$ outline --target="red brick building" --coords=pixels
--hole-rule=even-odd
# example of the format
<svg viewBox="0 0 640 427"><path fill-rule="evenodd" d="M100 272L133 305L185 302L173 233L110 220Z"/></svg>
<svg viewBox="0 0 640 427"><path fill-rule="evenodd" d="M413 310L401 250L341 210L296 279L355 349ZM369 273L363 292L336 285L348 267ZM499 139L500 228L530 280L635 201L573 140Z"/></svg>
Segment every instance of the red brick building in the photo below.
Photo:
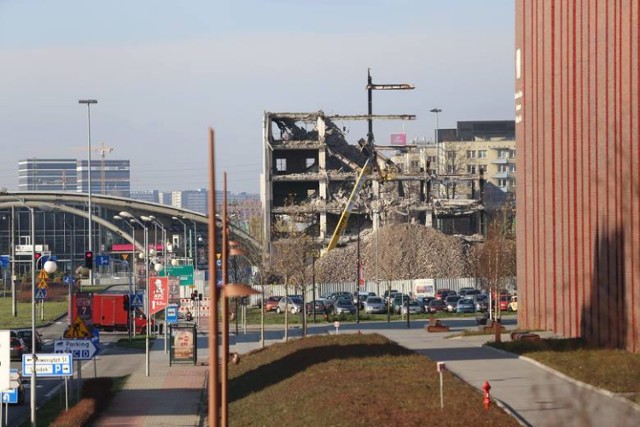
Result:
<svg viewBox="0 0 640 427"><path fill-rule="evenodd" d="M639 1L631 0L516 0L516 89L517 209L519 327L552 330L566 336L580 336L601 345L639 351L640 287L640 170L639 124L640 118L640 40Z"/></svg>

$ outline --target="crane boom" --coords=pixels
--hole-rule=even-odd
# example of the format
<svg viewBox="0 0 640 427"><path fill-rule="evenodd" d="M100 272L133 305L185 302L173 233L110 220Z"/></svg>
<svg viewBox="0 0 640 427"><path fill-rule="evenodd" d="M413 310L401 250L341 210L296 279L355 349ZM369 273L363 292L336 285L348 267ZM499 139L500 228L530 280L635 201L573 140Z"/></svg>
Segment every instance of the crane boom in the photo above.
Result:
<svg viewBox="0 0 640 427"><path fill-rule="evenodd" d="M345 206L329 243L324 252L325 253L335 248L338 242L346 227L350 215L353 211L355 196L360 190L365 181L366 176L370 174L371 170L370 159L368 159L360 172L355 183L349 198Z"/></svg>

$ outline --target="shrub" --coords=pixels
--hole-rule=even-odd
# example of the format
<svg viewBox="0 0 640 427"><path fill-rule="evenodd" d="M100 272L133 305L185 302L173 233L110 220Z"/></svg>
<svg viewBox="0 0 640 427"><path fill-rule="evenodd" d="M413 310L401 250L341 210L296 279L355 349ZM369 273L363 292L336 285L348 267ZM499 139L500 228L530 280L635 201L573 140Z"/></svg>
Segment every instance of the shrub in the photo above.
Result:
<svg viewBox="0 0 640 427"><path fill-rule="evenodd" d="M112 387L115 379L108 377L101 377L99 378L91 378L83 381L82 398L79 402L67 411L63 411L50 425L56 427L78 427L86 425L102 410L107 406L112 396Z"/></svg>

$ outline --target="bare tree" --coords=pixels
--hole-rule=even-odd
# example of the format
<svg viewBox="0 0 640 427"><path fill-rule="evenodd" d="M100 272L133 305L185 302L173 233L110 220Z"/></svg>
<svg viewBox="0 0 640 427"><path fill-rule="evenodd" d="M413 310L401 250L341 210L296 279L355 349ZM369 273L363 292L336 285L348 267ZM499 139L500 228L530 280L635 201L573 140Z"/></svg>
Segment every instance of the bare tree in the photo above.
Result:
<svg viewBox="0 0 640 427"><path fill-rule="evenodd" d="M474 256L474 260L476 265L476 272L481 281L481 286L487 289L490 297L495 293L498 294L498 290L503 287L506 281L515 275L515 242L511 239L501 219L496 219L490 223L485 241L481 246L476 248L477 252ZM495 313L496 317L499 317L499 304L496 304Z"/></svg>
<svg viewBox="0 0 640 427"><path fill-rule="evenodd" d="M468 144L458 141L443 142L444 157L443 160L444 175L462 175L467 174L467 168L468 160L467 158ZM452 181L444 185L444 194L447 199L455 199L458 189L456 180L452 180Z"/></svg>
<svg viewBox="0 0 640 427"><path fill-rule="evenodd" d="M272 243L271 259L273 272L279 276L285 287L285 340L288 340L288 320L289 308L288 304L289 294L289 286L294 286L294 291L299 290L303 296L302 303L302 314L303 332L306 336L306 306L304 297L310 280L309 265L314 248L313 240L307 233L303 223L296 222L295 218L291 216L287 218L279 218L274 224L278 233L287 236Z"/></svg>

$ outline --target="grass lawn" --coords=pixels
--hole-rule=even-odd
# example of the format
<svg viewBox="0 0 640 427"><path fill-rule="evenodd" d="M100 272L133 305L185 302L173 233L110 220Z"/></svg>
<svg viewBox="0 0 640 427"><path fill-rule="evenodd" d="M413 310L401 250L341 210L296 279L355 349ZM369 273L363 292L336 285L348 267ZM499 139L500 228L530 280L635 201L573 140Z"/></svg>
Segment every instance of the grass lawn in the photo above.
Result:
<svg viewBox="0 0 640 427"><path fill-rule="evenodd" d="M0 318L0 329L7 329L30 328L32 316L32 306L31 302L17 302L17 317L12 317L12 305L10 297L0 298L0 313L4 313ZM68 304L66 301L45 301L44 306L44 320L41 319L41 306L37 303L36 318L36 327L40 327L55 320L67 312Z"/></svg>
<svg viewBox="0 0 640 427"><path fill-rule="evenodd" d="M17 293L18 297L17 302L17 317L12 317L12 299L10 295L0 298L0 313L4 313L0 317L0 329L7 329L30 328L31 324L32 310L31 293L30 286L26 291L23 289ZM48 294L51 298L44 299L44 317L41 316L41 303L36 303L36 327L41 327L59 318L68 312L68 288L59 284L49 284ZM105 289L105 286L83 286L83 291L88 292L97 292ZM20 288L24 288L23 284Z"/></svg>
<svg viewBox="0 0 640 427"><path fill-rule="evenodd" d="M231 365L229 372L229 417L231 425L254 426L260 425L293 426L324 425L340 426L369 425L381 426L392 425L413 426L432 424L470 426L488 425L497 426L518 425L516 421L495 405L487 412L483 406L481 393L447 372L444 373L444 411L440 407L439 378L435 363L376 334L342 334L310 337L277 344L244 355L238 365Z"/></svg>
<svg viewBox="0 0 640 427"><path fill-rule="evenodd" d="M499 343L489 343L493 346L514 353L526 356L580 381L617 393L630 393L629 398L640 404L640 355L622 350L606 349L589 346L581 339L544 339L539 341L515 341Z"/></svg>

